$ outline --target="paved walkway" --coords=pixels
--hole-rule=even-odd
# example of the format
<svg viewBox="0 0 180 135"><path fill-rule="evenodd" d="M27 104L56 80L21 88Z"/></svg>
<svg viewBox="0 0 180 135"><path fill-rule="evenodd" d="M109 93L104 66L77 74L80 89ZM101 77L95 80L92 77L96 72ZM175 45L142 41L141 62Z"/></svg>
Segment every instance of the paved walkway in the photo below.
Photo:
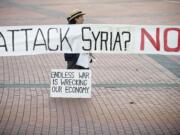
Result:
<svg viewBox="0 0 180 135"><path fill-rule="evenodd" d="M43 55L16 57L0 57L0 135L71 135L169 135L180 135L180 57L174 56L140 55L102 54L95 54L97 61L92 64L92 76L93 90L91 99L73 99L49 98L49 93L50 71L54 68L65 68L66 65L62 54L50 54ZM74 8L79 8L87 13L86 22L91 23L146 24L164 24L180 25L180 2L177 0L124 0L101 0L97 1L93 0L79 0L75 1L69 0L63 1L53 0L25 0L3 0L0 5L0 25L19 25L42 24L66 24L65 18L68 12Z"/></svg>

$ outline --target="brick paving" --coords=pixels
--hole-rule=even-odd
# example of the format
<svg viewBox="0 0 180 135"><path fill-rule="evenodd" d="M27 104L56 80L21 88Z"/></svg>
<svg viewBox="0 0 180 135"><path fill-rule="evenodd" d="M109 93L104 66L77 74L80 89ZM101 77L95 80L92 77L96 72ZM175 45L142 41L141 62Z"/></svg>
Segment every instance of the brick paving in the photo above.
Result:
<svg viewBox="0 0 180 135"><path fill-rule="evenodd" d="M180 135L180 56L175 56L137 55L105 54L95 54L97 61L92 64L92 79L93 87L91 99L73 99L49 98L50 71L54 68L65 68L66 66L62 54L47 54L43 55L16 57L0 57L0 135L84 135L82 134L91 135ZM75 8L79 8L87 13L86 22L89 23L145 24L180 25L180 2L177 0L113 0L101 0L97 1L93 0L79 0L75 1L69 0L64 1L52 0L25 0L3 0L0 5L0 25L23 25L46 24L66 24L65 18L68 12Z"/></svg>

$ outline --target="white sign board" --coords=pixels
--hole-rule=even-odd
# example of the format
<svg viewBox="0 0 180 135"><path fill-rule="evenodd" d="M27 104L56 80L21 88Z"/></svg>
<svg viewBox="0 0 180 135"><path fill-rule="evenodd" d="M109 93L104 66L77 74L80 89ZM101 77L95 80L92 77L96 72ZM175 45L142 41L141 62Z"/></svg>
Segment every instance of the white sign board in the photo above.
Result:
<svg viewBox="0 0 180 135"><path fill-rule="evenodd" d="M71 69L73 70L65 69L52 69L51 72L51 84L50 93L50 97L54 97L71 98L91 98L91 71L89 70L79 70Z"/></svg>

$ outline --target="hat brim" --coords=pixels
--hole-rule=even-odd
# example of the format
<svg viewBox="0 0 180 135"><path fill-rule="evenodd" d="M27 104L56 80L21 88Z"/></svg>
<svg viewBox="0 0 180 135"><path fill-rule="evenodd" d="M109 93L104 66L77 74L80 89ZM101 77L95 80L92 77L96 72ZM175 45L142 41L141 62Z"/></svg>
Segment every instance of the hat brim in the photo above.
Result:
<svg viewBox="0 0 180 135"><path fill-rule="evenodd" d="M77 14L67 18L69 22L75 18L79 16L85 15L85 13L81 13Z"/></svg>

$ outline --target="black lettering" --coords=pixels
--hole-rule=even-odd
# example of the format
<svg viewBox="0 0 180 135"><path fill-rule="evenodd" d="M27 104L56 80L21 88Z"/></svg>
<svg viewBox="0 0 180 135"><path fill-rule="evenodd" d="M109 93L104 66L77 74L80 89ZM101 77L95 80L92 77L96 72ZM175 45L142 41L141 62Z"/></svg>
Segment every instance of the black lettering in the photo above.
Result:
<svg viewBox="0 0 180 135"><path fill-rule="evenodd" d="M68 85L68 83L66 79L61 79L60 82L61 80L60 84L63 85Z"/></svg>
<svg viewBox="0 0 180 135"><path fill-rule="evenodd" d="M89 87L74 87L66 86L65 89L65 93L88 93L89 89Z"/></svg>
<svg viewBox="0 0 180 135"><path fill-rule="evenodd" d="M56 72L51 72L51 78L53 78L57 77L56 74Z"/></svg>
<svg viewBox="0 0 180 135"><path fill-rule="evenodd" d="M99 31L96 37L92 31L92 33L93 37L95 41L95 46L94 50L97 50L97 40L100 34L100 33Z"/></svg>
<svg viewBox="0 0 180 135"><path fill-rule="evenodd" d="M60 28L60 40L61 46L61 50L62 52L62 47L63 45L62 44L65 39L68 44L71 51L72 53L72 48L69 42L67 36L68 31L69 33L69 28L68 28L63 38L62 36L62 32Z"/></svg>
<svg viewBox="0 0 180 135"><path fill-rule="evenodd" d="M45 38L41 29L39 28L36 35L34 43L33 50L35 50L35 47L38 46L45 46L46 51L47 49L46 42ZM37 41L37 39L39 35L41 35L42 39L43 39L43 43L36 43ZM40 33L40 34L39 34L39 33Z"/></svg>
<svg viewBox="0 0 180 135"><path fill-rule="evenodd" d="M84 30L87 29L90 31L91 31L91 28L89 27L82 27L82 40L85 41L89 42L89 48L85 48L83 45L82 49L86 51L90 51L92 46L92 44L91 39L85 39L84 34Z"/></svg>
<svg viewBox="0 0 180 135"><path fill-rule="evenodd" d="M128 34L128 40L125 40L125 52L127 49L127 43L131 41L131 33L127 31L122 32L122 35L127 34Z"/></svg>
<svg viewBox="0 0 180 135"><path fill-rule="evenodd" d="M57 33L58 31L58 29L56 28L49 28L47 34L47 41L48 49L51 51L57 51L58 49L58 44L56 48L57 49L54 49L50 48L50 31L52 30L56 30Z"/></svg>
<svg viewBox="0 0 180 135"><path fill-rule="evenodd" d="M83 72L81 73L80 71L79 76L79 78L83 78L81 79L85 78L85 79L89 78L89 73L87 72Z"/></svg>
<svg viewBox="0 0 180 135"><path fill-rule="evenodd" d="M114 45L113 50L115 50L116 44L117 43L119 43L120 50L122 51L121 45L121 41L119 32L117 32L117 33Z"/></svg>
<svg viewBox="0 0 180 135"><path fill-rule="evenodd" d="M113 47L112 42L112 35L113 35L111 31L110 33L110 50L111 52L113 48L111 47Z"/></svg>
<svg viewBox="0 0 180 135"><path fill-rule="evenodd" d="M2 33L0 31L0 39L2 36L2 38L4 42L4 44L0 45L0 47L4 47L7 53L7 51L8 51L5 38L4 37Z"/></svg>
<svg viewBox="0 0 180 135"><path fill-rule="evenodd" d="M20 30L9 30L8 31L12 32L12 51L14 51L15 50L14 45L14 39L15 41L14 35L15 31L16 31L16 32Z"/></svg>
<svg viewBox="0 0 180 135"><path fill-rule="evenodd" d="M54 85L58 85L58 79L54 79L52 80L53 84Z"/></svg>
<svg viewBox="0 0 180 135"><path fill-rule="evenodd" d="M103 43L104 41L106 52L108 50L107 47L108 36L108 32L103 32L102 30L101 35L101 50L103 49L102 45L103 47ZM105 35L105 39L103 39L103 35Z"/></svg>
<svg viewBox="0 0 180 135"><path fill-rule="evenodd" d="M65 93L69 93L70 88L67 86L65 88Z"/></svg>
<svg viewBox="0 0 180 135"><path fill-rule="evenodd" d="M21 29L21 31L25 31L25 38L26 42L25 40L26 44L26 51L28 51L28 35L27 31L31 30L33 29Z"/></svg>
<svg viewBox="0 0 180 135"><path fill-rule="evenodd" d="M53 94L54 92L58 92L62 93L62 87L60 86L53 86L52 89Z"/></svg>

